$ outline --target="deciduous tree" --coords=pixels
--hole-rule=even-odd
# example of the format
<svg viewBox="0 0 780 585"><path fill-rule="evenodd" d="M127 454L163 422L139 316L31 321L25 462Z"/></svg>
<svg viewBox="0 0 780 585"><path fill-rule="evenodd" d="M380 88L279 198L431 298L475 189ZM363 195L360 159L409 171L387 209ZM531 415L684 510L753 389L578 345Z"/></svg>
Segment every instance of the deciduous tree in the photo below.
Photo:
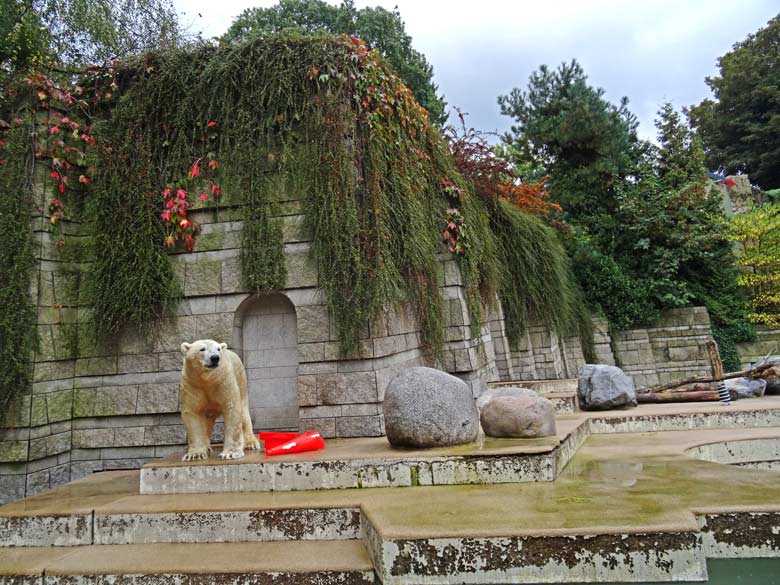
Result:
<svg viewBox="0 0 780 585"><path fill-rule="evenodd" d="M352 0L345 0L337 7L320 0L280 0L278 4L268 8L251 8L246 10L235 19L224 38L229 41L244 39L270 33L293 30L306 34L348 34L361 38L373 49L377 49L385 56L395 72L413 92L417 102L428 110L431 121L442 125L447 119L445 112L446 103L442 96L437 95L437 87L433 82L433 69L423 54L413 48L411 37L406 33L404 23L398 10L389 11L380 7L356 9Z"/></svg>
<svg viewBox="0 0 780 585"><path fill-rule="evenodd" d="M701 135L707 157L707 163L712 169L719 168L729 173L749 173L751 180L765 189L780 187L780 86L780 14L769 21L767 26L734 45L733 49L718 60L720 75L705 79L714 94L714 99L706 99L689 110L689 116Z"/></svg>

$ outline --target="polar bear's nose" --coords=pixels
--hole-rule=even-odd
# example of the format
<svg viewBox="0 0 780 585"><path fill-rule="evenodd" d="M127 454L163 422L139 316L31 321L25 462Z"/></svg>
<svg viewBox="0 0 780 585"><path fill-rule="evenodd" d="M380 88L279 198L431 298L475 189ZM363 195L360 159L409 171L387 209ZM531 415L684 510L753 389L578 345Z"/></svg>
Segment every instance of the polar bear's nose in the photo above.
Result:
<svg viewBox="0 0 780 585"><path fill-rule="evenodd" d="M210 358L210 362L212 367L217 366L219 363L220 357L217 355L212 355Z"/></svg>

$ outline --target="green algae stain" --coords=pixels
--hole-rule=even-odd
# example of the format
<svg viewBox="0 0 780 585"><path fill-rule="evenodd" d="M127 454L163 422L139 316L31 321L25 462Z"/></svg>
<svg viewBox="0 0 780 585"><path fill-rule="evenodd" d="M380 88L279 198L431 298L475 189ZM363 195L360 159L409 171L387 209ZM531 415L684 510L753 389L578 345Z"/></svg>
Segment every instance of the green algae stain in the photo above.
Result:
<svg viewBox="0 0 780 585"><path fill-rule="evenodd" d="M416 487L420 485L419 478L419 467L413 464L410 468L410 484L412 487Z"/></svg>

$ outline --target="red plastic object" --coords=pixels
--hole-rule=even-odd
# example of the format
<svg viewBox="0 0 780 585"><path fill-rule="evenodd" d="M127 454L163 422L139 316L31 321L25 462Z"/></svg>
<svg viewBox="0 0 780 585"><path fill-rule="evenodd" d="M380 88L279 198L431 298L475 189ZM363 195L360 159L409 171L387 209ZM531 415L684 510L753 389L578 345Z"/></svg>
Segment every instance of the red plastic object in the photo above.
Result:
<svg viewBox="0 0 780 585"><path fill-rule="evenodd" d="M298 435L298 433L292 432L262 432L257 435L259 439L264 442L264 446L266 451L278 445L280 445L293 439Z"/></svg>
<svg viewBox="0 0 780 585"><path fill-rule="evenodd" d="M307 431L304 433L296 436L292 439L288 441L266 449L266 455L271 456L319 450L325 448L324 440L318 431Z"/></svg>

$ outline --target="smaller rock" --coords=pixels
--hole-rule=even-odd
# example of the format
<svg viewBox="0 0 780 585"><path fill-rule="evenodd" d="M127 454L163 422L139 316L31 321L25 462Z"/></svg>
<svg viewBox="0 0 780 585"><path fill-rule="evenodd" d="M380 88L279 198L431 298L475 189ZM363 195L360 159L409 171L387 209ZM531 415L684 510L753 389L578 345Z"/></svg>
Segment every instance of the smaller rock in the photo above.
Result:
<svg viewBox="0 0 780 585"><path fill-rule="evenodd" d="M731 394L732 399L759 397L764 395L767 385L767 381L762 379L736 378L724 380L724 384Z"/></svg>
<svg viewBox="0 0 780 585"><path fill-rule="evenodd" d="M476 405L480 411L488 402L494 398L502 396L512 396L535 397L540 396L537 392L529 388L518 386L504 386L506 387L490 388L477 397Z"/></svg>
<svg viewBox="0 0 780 585"><path fill-rule="evenodd" d="M536 438L556 435L556 429L554 409L551 401L534 393L533 395L523 394L495 396L485 404L480 413L480 420L483 430L487 436L501 438Z"/></svg>
<svg viewBox="0 0 780 585"><path fill-rule="evenodd" d="M580 407L586 410L606 410L615 408L632 407L637 405L635 385L633 379L616 366L585 364L580 370L578 384L578 396Z"/></svg>

